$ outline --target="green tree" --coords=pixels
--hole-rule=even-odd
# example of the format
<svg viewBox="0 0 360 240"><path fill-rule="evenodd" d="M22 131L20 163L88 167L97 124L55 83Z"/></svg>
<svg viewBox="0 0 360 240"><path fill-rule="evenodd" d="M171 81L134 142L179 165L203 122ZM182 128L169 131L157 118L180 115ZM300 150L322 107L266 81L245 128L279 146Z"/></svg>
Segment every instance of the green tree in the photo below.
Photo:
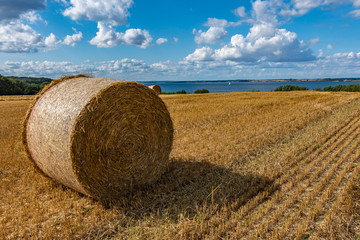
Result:
<svg viewBox="0 0 360 240"><path fill-rule="evenodd" d="M0 76L0 95L21 95L23 94L23 90L18 86L13 83L8 79L5 77L1 75Z"/></svg>
<svg viewBox="0 0 360 240"><path fill-rule="evenodd" d="M209 90L205 89L198 89L194 91L195 94L208 93L209 93Z"/></svg>
<svg viewBox="0 0 360 240"><path fill-rule="evenodd" d="M24 94L27 95L34 95L38 93L40 89L40 85L32 83L33 84L27 84L24 90Z"/></svg>
<svg viewBox="0 0 360 240"><path fill-rule="evenodd" d="M303 91L310 90L306 87L301 87L294 85L286 85L284 86L280 86L273 91Z"/></svg>

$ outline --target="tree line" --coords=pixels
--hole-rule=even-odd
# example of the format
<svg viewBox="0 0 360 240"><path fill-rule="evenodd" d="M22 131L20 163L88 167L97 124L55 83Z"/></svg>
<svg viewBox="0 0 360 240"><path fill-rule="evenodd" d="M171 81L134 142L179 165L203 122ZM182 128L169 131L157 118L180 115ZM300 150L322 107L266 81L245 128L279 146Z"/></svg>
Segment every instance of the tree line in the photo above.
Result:
<svg viewBox="0 0 360 240"><path fill-rule="evenodd" d="M349 92L360 92L360 84L350 84L348 85L344 85L328 86L323 88L319 88L313 89L316 91L327 91L336 92L340 91ZM281 86L277 87L274 91L301 91L310 90L306 87L301 87L294 85L284 85L286 86Z"/></svg>
<svg viewBox="0 0 360 240"><path fill-rule="evenodd" d="M53 80L54 79L46 78L39 78L25 77L21 77L9 76L7 77L0 75L0 95L33 95L39 92L42 88Z"/></svg>

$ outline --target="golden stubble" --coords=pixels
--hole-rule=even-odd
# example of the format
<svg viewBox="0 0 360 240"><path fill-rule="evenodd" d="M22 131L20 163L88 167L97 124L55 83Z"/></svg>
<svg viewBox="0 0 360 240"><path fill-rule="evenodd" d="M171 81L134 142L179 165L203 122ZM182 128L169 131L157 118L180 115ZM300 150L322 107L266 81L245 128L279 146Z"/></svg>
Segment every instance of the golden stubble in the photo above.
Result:
<svg viewBox="0 0 360 240"><path fill-rule="evenodd" d="M118 203L108 206L54 182L36 171L26 157L20 141L21 124L31 100L31 96L0 97L0 239L28 238L53 239L219 239L259 239L309 238L356 239L360 235L359 194L360 95L356 93L328 93L307 91L286 93L242 93L174 95L161 96L168 108L173 121L175 134L170 166L158 182L120 199Z"/></svg>

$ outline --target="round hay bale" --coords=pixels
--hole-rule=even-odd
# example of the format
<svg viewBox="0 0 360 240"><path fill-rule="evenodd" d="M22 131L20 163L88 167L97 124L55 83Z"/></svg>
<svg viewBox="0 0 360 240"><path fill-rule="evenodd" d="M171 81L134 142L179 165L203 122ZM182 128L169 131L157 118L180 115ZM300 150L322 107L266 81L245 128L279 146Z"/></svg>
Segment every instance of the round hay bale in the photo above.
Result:
<svg viewBox="0 0 360 240"><path fill-rule="evenodd" d="M169 159L173 138L173 125L168 111L162 100L149 88L139 83L122 81L106 78L92 78L81 76L70 79L66 78L55 81L40 93L29 110L24 122L23 141L28 156L44 174L61 183L77 191L100 200L113 200L128 193L136 187L152 183L158 179L165 170Z"/></svg>
<svg viewBox="0 0 360 240"><path fill-rule="evenodd" d="M152 85L148 87L157 93L157 94L161 94L162 91L160 86L158 85Z"/></svg>

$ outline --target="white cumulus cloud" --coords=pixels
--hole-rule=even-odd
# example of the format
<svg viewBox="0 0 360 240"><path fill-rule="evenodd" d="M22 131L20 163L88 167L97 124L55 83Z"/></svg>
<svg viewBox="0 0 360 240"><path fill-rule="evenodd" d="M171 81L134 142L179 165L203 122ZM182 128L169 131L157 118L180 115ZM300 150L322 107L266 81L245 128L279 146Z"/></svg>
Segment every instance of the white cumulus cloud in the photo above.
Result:
<svg viewBox="0 0 360 240"><path fill-rule="evenodd" d="M341 4L351 4L355 7L360 7L360 0L293 0L289 3L284 3L281 5L282 9L280 9L280 15L288 17L298 17L306 14L313 9L323 6ZM358 17L356 14L356 10L352 11L348 14L352 15L357 18Z"/></svg>
<svg viewBox="0 0 360 240"><path fill-rule="evenodd" d="M150 34L147 30L137 29L128 29L123 33L116 32L111 25L105 24L98 21L98 28L99 30L94 38L90 40L90 43L100 48L108 48L117 46L121 44L129 45L133 45L142 48L146 48L150 46L152 41L152 38Z"/></svg>
<svg viewBox="0 0 360 240"><path fill-rule="evenodd" d="M75 32L73 35L67 35L64 39L63 44L66 45L74 47L76 44L77 43L81 41L83 37L83 36L82 32L76 32L76 30L77 29L73 29Z"/></svg>
<svg viewBox="0 0 360 240"><path fill-rule="evenodd" d="M56 45L58 40L56 36L52 33L45 39L38 33L32 28L28 25L24 24L18 19L16 20L4 21L0 22L0 51L3 52L13 53L28 52L36 52L40 49L52 48Z"/></svg>
<svg viewBox="0 0 360 240"><path fill-rule="evenodd" d="M238 26L244 22L245 21L241 20L237 22L230 22L224 19L210 18L209 17L207 21L204 25L204 26L208 26L210 28L206 31L199 30L193 29L193 34L195 34L195 36L194 41L198 44L214 44L228 37L228 33L225 28L230 27L234 27Z"/></svg>
<svg viewBox="0 0 360 240"><path fill-rule="evenodd" d="M224 39L228 36L228 32L222 27L210 27L206 32L200 31L202 30L195 31L195 42L198 44L214 44Z"/></svg>
<svg viewBox="0 0 360 240"><path fill-rule="evenodd" d="M294 16L296 17L301 16L307 13L312 9L320 6L328 4L331 1L317 0L293 0L291 5L286 8L288 9L285 9L281 10L281 15L288 16Z"/></svg>
<svg viewBox="0 0 360 240"><path fill-rule="evenodd" d="M26 18L20 17L20 19L10 20L6 20L0 21L0 52L15 53L22 53L37 52L40 50L46 51L53 50L62 45L61 44L74 46L76 43L82 39L82 34L81 32L66 36L62 42L54 33L50 33L49 36L45 37L38 33L29 25L23 23L22 21L26 20Z"/></svg>
<svg viewBox="0 0 360 240"><path fill-rule="evenodd" d="M40 49L46 51L51 50L58 46L61 42L53 32L48 37L44 37L33 29L30 25L42 21L46 23L37 11L45 9L46 1L44 0L35 0L31 1L25 0L3 0L0 4L0 52L15 53L26 53L39 51Z"/></svg>
<svg viewBox="0 0 360 240"><path fill-rule="evenodd" d="M129 15L128 9L132 6L134 0L101 0L103 1L95 0L69 0L70 5L63 13L64 16L68 16L73 20L88 19L86 20L101 22L113 25L113 26L120 25L126 23L127 19Z"/></svg>
<svg viewBox="0 0 360 240"><path fill-rule="evenodd" d="M152 41L152 37L151 36L147 30L137 29L127 29L124 34L121 34L123 40L126 45L132 45L137 46L141 48L146 48L150 46Z"/></svg>
<svg viewBox="0 0 360 240"><path fill-rule="evenodd" d="M242 6L241 6L237 8L233 11L236 16L242 17L246 17L246 15L245 8Z"/></svg>
<svg viewBox="0 0 360 240"><path fill-rule="evenodd" d="M159 45L163 44L169 41L167 40L169 39L164 38L159 38L156 40L156 44Z"/></svg>
<svg viewBox="0 0 360 240"><path fill-rule="evenodd" d="M43 21L42 17L36 12L33 10L31 10L27 12L20 15L20 19L29 22L27 23L33 24L37 22Z"/></svg>
<svg viewBox="0 0 360 240"><path fill-rule="evenodd" d="M285 29L269 28L271 25L264 23L262 24L253 26L249 34L245 37L239 34L233 36L230 43L219 49L215 50L214 58L220 60L226 60L250 62L255 62L261 60L279 62L306 61L315 59L312 52L307 46L298 41L296 34ZM261 29L267 29L264 31Z"/></svg>
<svg viewBox="0 0 360 240"><path fill-rule="evenodd" d="M94 38L90 40L90 44L95 45L100 48L107 48L114 47L118 45L122 42L120 33L117 32L113 29L111 25L106 24L99 22L98 23L98 28L99 30Z"/></svg>
<svg viewBox="0 0 360 240"><path fill-rule="evenodd" d="M98 31L95 36L90 40L90 44L94 45L100 48L110 48L121 45L133 45L142 48L148 48L153 40L148 30L136 28L131 28L122 33L116 31L115 26L125 24L129 15L129 9L133 4L133 0L101 0L103 1L95 0L69 0L68 7L64 10L63 15L69 17L73 20L79 20L84 19L97 22ZM74 38L81 39L80 33L77 35L73 35L72 41ZM72 39L69 36L64 43L65 44Z"/></svg>
<svg viewBox="0 0 360 240"><path fill-rule="evenodd" d="M57 45L61 43L61 41L57 38L59 37L55 36L52 32L48 37L46 37L44 42L46 46L50 48L51 49L55 48Z"/></svg>
<svg viewBox="0 0 360 240"><path fill-rule="evenodd" d="M283 28L279 28L280 24L277 18L278 14L278 9L283 6L283 2L278 0L263 1L257 0L252 3L252 12L251 19L247 20L252 25L247 35L237 34L233 35L230 42L217 49L205 48L198 48L184 59L188 61L222 61L245 62L297 62L313 60L315 59L309 45L318 43L320 39L313 39L307 42L299 40L297 34ZM208 19L207 24L211 26L207 32L197 31L195 40L198 44L205 43L215 43L225 38L227 33L223 26L230 26L226 20L216 19Z"/></svg>
<svg viewBox="0 0 360 240"><path fill-rule="evenodd" d="M195 53L189 54L186 58L185 56L185 60L190 62L199 61L210 61L214 59L212 59L213 51L210 47L201 47L203 48L198 48L193 52Z"/></svg>

